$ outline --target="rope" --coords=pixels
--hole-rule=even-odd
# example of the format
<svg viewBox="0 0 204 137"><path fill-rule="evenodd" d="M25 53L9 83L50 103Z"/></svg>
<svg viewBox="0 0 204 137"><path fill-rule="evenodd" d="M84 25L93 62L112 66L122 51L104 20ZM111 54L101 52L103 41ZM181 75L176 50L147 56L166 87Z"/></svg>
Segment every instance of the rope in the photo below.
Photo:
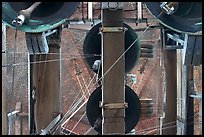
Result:
<svg viewBox="0 0 204 137"><path fill-rule="evenodd" d="M74 130L77 126L81 120L82 120L86 113L86 110L81 117L72 129L70 133L69 134L70 136L71 132L75 131Z"/></svg>
<svg viewBox="0 0 204 137"><path fill-rule="evenodd" d="M29 63L32 64L45 63L51 62L58 61L63 61L69 59L71 60L73 57L73 55L70 55L70 56L59 59L48 60L42 61L35 61ZM1 66L4 67L11 67L21 65L27 65L28 63L29 62L21 62L19 63L8 64ZM87 57L77 57L81 59L82 58L86 58L98 56L102 56L100 55L93 54Z"/></svg>
<svg viewBox="0 0 204 137"><path fill-rule="evenodd" d="M152 127L140 130L136 131L137 133L141 132L145 132L147 130L151 130L155 128L159 127L159 125ZM173 121L169 122L162 125L167 127L164 128L168 127L168 125L176 123L178 121ZM197 114L193 114L195 115L188 118L186 119L191 119L195 117L195 116L199 114L200 113L195 113ZM163 129L163 128L162 127L162 129Z"/></svg>
<svg viewBox="0 0 204 137"><path fill-rule="evenodd" d="M73 112L72 108L73 110L75 106L75 109L77 105L78 106L84 98L84 96L82 96L76 103L75 101L75 105L73 101L72 105L73 104L68 110L65 114L63 118L59 121L59 125L57 127L54 132L55 133L57 129L61 126L60 124L67 118L68 118L68 117L71 112L72 110ZM96 75L95 73L92 79L91 79L88 85L87 89L88 91L88 88ZM64 123L67 123L65 122L61 125L63 126ZM87 93L88 93L88 92L87 91ZM79 95L79 94L78 93L78 95Z"/></svg>

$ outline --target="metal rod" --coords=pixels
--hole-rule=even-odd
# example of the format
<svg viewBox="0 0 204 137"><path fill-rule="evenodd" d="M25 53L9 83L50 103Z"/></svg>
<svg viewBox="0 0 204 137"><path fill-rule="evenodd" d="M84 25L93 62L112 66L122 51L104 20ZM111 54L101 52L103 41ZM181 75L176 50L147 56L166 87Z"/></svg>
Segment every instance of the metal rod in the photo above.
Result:
<svg viewBox="0 0 204 137"><path fill-rule="evenodd" d="M91 21L92 21L93 17L93 2L88 2L88 20Z"/></svg>

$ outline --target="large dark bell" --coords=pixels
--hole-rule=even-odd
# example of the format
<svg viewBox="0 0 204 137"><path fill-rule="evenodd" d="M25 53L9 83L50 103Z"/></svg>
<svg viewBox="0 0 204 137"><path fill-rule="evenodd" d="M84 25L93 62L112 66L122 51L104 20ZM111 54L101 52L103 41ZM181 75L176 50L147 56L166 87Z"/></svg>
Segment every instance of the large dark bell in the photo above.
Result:
<svg viewBox="0 0 204 137"><path fill-rule="evenodd" d="M202 2L172 2L172 3L174 6L175 10L173 14L169 15L162 11L162 10L160 7L161 2L145 2L145 4L150 13L155 17L156 17L161 24L170 29L180 33L186 33L194 35L198 35L202 34Z"/></svg>
<svg viewBox="0 0 204 137"><path fill-rule="evenodd" d="M101 47L102 49L101 42L101 33L100 35L99 30L101 27L101 23L100 23L96 25L88 32L88 33L86 36L85 41L84 39L83 52L85 61L88 65L91 70L92 68L92 66L96 60L100 60L101 58ZM140 53L140 45L139 38L132 47L126 52L125 57L125 72L127 73L133 69L139 57ZM127 31L125 31L125 50L129 48L131 45L138 37L134 30L131 27L124 23L124 27L127 28ZM97 73L99 71L93 71ZM117 46L116 47L117 49Z"/></svg>
<svg viewBox="0 0 204 137"><path fill-rule="evenodd" d="M141 113L141 106L140 101L138 97L134 91L129 87L126 84L125 89L125 102L129 103L128 104L128 108L125 109L125 131L126 135L128 133L135 127L139 120ZM86 110L86 112L88 120L92 127L94 127L95 124L97 126L94 128L98 133L102 134L102 122L101 124L102 116L102 108L99 107L99 102L102 101L102 88L101 86L99 87L93 91L87 103Z"/></svg>
<svg viewBox="0 0 204 137"><path fill-rule="evenodd" d="M58 26L62 24L63 22L62 20L71 16L76 10L79 4L79 2L42 2L31 14L30 19L29 19L21 26L16 28L18 29L25 32L41 32L46 30L51 29ZM30 7L34 2L2 2L2 20L12 27L16 27L12 24L12 21L16 18L19 11L24 10Z"/></svg>

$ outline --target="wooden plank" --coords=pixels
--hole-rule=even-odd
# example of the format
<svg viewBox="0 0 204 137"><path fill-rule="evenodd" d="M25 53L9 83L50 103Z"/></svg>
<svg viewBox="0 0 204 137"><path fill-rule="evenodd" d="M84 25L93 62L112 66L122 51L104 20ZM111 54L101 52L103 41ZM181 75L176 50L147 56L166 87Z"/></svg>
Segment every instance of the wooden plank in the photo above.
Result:
<svg viewBox="0 0 204 137"><path fill-rule="evenodd" d="M103 80L102 93L103 97L102 98L102 102L105 103L123 103L125 102L124 93L124 75L125 69L124 60L124 56L118 60L119 56L124 52L124 32L122 31L120 32L116 32L112 33L110 32L102 33L102 76L105 76ZM102 133L103 135L108 134L119 134L117 133L123 134L125 133L124 110L124 109L119 108L121 109L102 109L103 116ZM117 10L113 12L112 10L104 9L103 10L103 21L102 26L105 27L110 27L115 25L117 27L121 27L123 24L123 10ZM117 60L117 62L112 69L108 69L116 62Z"/></svg>
<svg viewBox="0 0 204 137"><path fill-rule="evenodd" d="M163 49L162 54L163 54L165 71L166 79L166 100L165 113L165 117L163 123L162 131L163 135L176 135L176 129L177 107L177 69L176 64L177 66L176 55L176 50L169 50ZM165 45L165 40L164 29L162 34L161 32L161 34L163 43L162 42L164 48ZM172 128L167 128L167 127L171 127ZM169 125L166 125L167 124Z"/></svg>
<svg viewBox="0 0 204 137"><path fill-rule="evenodd" d="M6 135L8 134L7 129L7 100L6 91L6 87L7 83L6 85L7 80L6 79L7 69L6 67L2 67L2 135ZM2 24L2 51L4 51L4 53L2 53L2 66L5 66L7 64L6 55L6 25L4 24Z"/></svg>
<svg viewBox="0 0 204 137"><path fill-rule="evenodd" d="M46 127L54 118L54 112L60 112L60 100L59 96L60 88L60 76L59 78L60 72L60 65L59 61L55 61L53 62L45 63L41 63L33 65L33 71L34 69L33 76L33 85L36 89L37 94L35 106L35 115L36 129L37 133L40 133L42 129ZM40 61L55 60L60 58L61 57L57 54L53 55L36 55L37 57L36 61ZM58 53L56 48L50 48L50 53Z"/></svg>
<svg viewBox="0 0 204 137"><path fill-rule="evenodd" d="M22 127L21 129L22 125L22 122L21 117L17 117L15 121L15 135L22 135ZM21 102L17 102L16 105L15 111L17 111L21 112L21 108L22 110L21 106L22 108Z"/></svg>
<svg viewBox="0 0 204 137"><path fill-rule="evenodd" d="M60 59L61 55L60 54L61 52L58 44L56 44L49 47L49 53L60 53L58 54L49 54L37 55L31 56L31 60L34 60L38 62L41 61L46 61L44 62L32 64L32 71L31 78L32 76L31 84L32 82L31 92L34 88L36 92L36 99L34 109L34 114L36 126L36 132L39 133L61 112L61 108L60 87L60 63L61 63ZM53 36L52 39L56 39L60 38L60 35L56 35L58 36ZM60 130L59 129L56 133L56 134L60 134ZM53 61L49 62L49 60L56 60L58 61ZM58 34L61 34L61 29L59 29L60 33Z"/></svg>
<svg viewBox="0 0 204 137"><path fill-rule="evenodd" d="M192 63L193 57L194 47L196 39L196 37L194 36L189 35L188 38L187 46L186 44L184 47L184 56L185 60L184 58L184 64L187 65L191 65Z"/></svg>
<svg viewBox="0 0 204 137"><path fill-rule="evenodd" d="M91 24L70 24L69 27L69 29L73 29L85 31L89 31L92 27Z"/></svg>
<svg viewBox="0 0 204 137"><path fill-rule="evenodd" d="M181 49L177 49L177 99L178 97L177 103L178 101L177 106L177 119L178 123L182 123L178 121L178 117L182 118L182 104L183 106L182 101L182 64L183 66L182 61L182 51ZM183 124L179 124L179 126L177 128L177 135L182 135L183 131L182 131L184 127L183 128Z"/></svg>
<svg viewBox="0 0 204 137"><path fill-rule="evenodd" d="M159 27L159 23L156 21L154 22L149 24L145 22L136 23L138 24L136 26L135 22L130 23L128 22L125 23L127 24L136 31L141 31L145 30L148 26L146 25L148 25L152 26L148 29L154 29ZM79 24L69 24L69 28L68 26L69 29L73 29L81 31L89 31L93 26L89 23L83 23Z"/></svg>
<svg viewBox="0 0 204 137"><path fill-rule="evenodd" d="M193 81L194 79L193 70L194 66L187 66L186 71L186 84L187 84L185 105L186 105L186 121L185 125L186 129L185 135L194 135L194 98L190 97L190 93L191 95L193 91L194 93L194 85Z"/></svg>
<svg viewBox="0 0 204 137"><path fill-rule="evenodd" d="M201 64L202 56L202 36L196 36L196 38L194 50L193 58L192 65L197 66L199 66Z"/></svg>
<svg viewBox="0 0 204 137"><path fill-rule="evenodd" d="M139 20L142 19L142 2L137 2L138 14L138 18Z"/></svg>

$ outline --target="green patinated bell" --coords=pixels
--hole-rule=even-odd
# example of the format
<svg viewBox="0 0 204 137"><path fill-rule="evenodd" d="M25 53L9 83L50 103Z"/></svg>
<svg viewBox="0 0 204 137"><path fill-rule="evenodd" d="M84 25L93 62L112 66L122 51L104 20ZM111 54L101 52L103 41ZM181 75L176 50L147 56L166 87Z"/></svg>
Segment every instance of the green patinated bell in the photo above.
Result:
<svg viewBox="0 0 204 137"><path fill-rule="evenodd" d="M57 27L62 24L66 21L66 18L70 17L75 11L77 8L79 4L79 2L41 2L38 7L35 8L32 13L31 13L29 18L25 19L25 22L20 26L16 26L12 24L12 22L19 14L20 10L25 10L31 6L35 2L2 2L2 21L12 28L16 28L21 31L24 32L29 32L36 33L46 31Z"/></svg>

